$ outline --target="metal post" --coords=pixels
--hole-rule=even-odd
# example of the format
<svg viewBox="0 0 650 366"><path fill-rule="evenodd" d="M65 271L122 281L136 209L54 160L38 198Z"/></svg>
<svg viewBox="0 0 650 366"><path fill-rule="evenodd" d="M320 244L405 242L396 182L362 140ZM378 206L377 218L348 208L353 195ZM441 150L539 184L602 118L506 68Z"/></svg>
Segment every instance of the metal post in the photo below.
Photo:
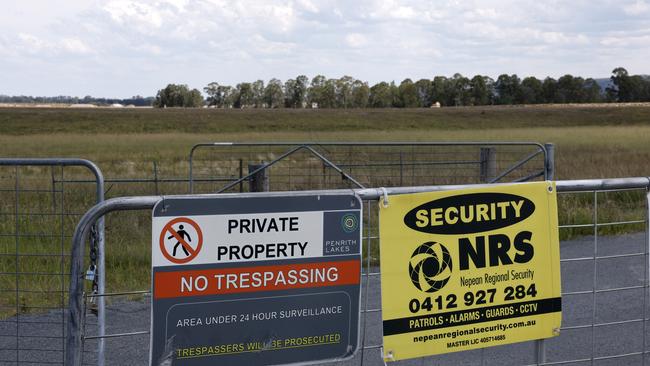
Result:
<svg viewBox="0 0 650 366"><path fill-rule="evenodd" d="M155 196L151 197L116 198L101 202L96 205L84 214L76 228L72 240L71 266L67 330L66 335L66 341L65 366L81 366L83 357L83 342L82 338L83 322L83 307L84 279L83 270L85 249L84 245L88 240L92 225L97 222L100 230L101 245L103 241L103 217L105 213L118 210L130 210L150 208L162 197ZM104 294L103 277L104 271L100 271L100 294ZM103 364L104 352L102 348L97 364ZM101 333L98 337L102 346L105 333ZM103 246L100 245L100 258L103 259ZM99 296L98 305L103 303L99 301L105 296ZM99 314L103 313L103 307L99 307ZM102 326L99 331L104 331Z"/></svg>
<svg viewBox="0 0 650 366"><path fill-rule="evenodd" d="M496 175L497 168L496 165L496 151L494 147L481 147L480 152L479 181L482 183L487 183L491 181Z"/></svg>
<svg viewBox="0 0 650 366"><path fill-rule="evenodd" d="M248 167L249 174L258 170L256 173L252 174L249 179L249 192L269 192L269 188L268 169L259 170L266 165L263 161L261 164L249 164Z"/></svg>
<svg viewBox="0 0 650 366"><path fill-rule="evenodd" d="M404 152L400 151L400 156L399 154L400 161L399 165L400 169L400 186L404 185L403 184L403 153Z"/></svg>
<svg viewBox="0 0 650 366"><path fill-rule="evenodd" d="M646 337L647 329L647 306L648 292L650 284L650 278L648 277L650 268L650 186L646 190L646 217L645 230L646 230L644 250L645 254L644 273L644 290L643 294L644 298L643 307L643 350L645 351L647 343ZM646 362L645 353L642 358L642 366L645 366Z"/></svg>
<svg viewBox="0 0 650 366"><path fill-rule="evenodd" d="M241 180L243 177L243 159L239 159L239 179ZM239 192L242 193L244 192L243 181L241 181L239 185Z"/></svg>
<svg viewBox="0 0 650 366"><path fill-rule="evenodd" d="M555 148L553 143L545 143L544 145L546 152L545 166L546 174L545 180L555 180L555 165L554 148Z"/></svg>
<svg viewBox="0 0 650 366"><path fill-rule="evenodd" d="M542 365L546 363L545 344L544 338L536 341L535 344L536 361L536 365Z"/></svg>
<svg viewBox="0 0 650 366"><path fill-rule="evenodd" d="M153 161L153 170L154 176L155 194L158 195L159 195L158 179L158 175L157 162L155 161Z"/></svg>

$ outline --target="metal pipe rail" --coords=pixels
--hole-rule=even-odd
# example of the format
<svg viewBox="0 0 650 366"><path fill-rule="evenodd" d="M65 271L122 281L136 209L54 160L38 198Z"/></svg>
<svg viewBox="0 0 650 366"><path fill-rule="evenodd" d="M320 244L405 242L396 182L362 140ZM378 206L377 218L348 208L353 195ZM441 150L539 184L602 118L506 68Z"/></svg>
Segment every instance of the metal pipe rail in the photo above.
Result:
<svg viewBox="0 0 650 366"><path fill-rule="evenodd" d="M194 155L197 149L204 147L232 146L235 147L256 147L267 146L276 147L281 146L294 147L294 150L303 149L308 149L322 160L342 173L340 169L345 167L345 165L335 165L313 149L315 147L346 147L363 146L367 147L378 146L385 146L389 147L402 146L520 146L524 145L535 146L540 149L536 152L515 164L506 172L493 181L501 179L539 154L543 154L544 160L544 165L543 174L545 180L554 180L554 145L549 143L543 144L536 142L485 142L475 141L453 142L338 142L286 142L212 142L195 144L191 149L189 155L189 194L193 193L194 185L194 181L199 181L193 177L193 170ZM480 162L471 162L474 164L480 164ZM266 168L266 166L258 170ZM244 179L240 179L237 183Z"/></svg>
<svg viewBox="0 0 650 366"><path fill-rule="evenodd" d="M171 196L139 196L135 197L121 197L109 199L94 206L83 216L76 227L72 242L71 279L70 283L69 312L69 318L66 335L66 365L73 366L80 366L82 362L83 344L82 334L83 324L83 273L84 243L88 240L91 227L107 213L116 211L152 209L158 202ZM392 195L468 188L501 186L506 184L484 184L482 185L456 185L352 189L289 192L291 195L330 194L353 191L363 200L377 200ZM630 178L578 180L556 181L557 192L606 191L616 189L650 189L650 177L635 177ZM222 196L230 196L247 197L259 195L276 196L286 195L288 192L265 192L263 193L242 193L216 194L184 195L172 196L176 198L189 197L196 198Z"/></svg>
<svg viewBox="0 0 650 366"><path fill-rule="evenodd" d="M104 201L104 188L105 180L101 169L93 162L87 159L71 158L0 158L0 166L37 166L84 167L88 169L95 177L96 187L96 202L99 204ZM104 219L93 220L97 222L98 241L98 291L102 294L105 290L105 278L104 233ZM98 298L98 332L102 337L105 333L105 302L104 298ZM103 366L105 342L101 339L98 344L98 352L99 366Z"/></svg>

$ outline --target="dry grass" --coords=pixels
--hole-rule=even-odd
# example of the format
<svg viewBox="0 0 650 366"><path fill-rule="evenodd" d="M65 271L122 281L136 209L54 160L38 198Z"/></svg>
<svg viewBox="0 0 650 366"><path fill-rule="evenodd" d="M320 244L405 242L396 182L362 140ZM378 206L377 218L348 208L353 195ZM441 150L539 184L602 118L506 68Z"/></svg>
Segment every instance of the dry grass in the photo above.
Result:
<svg viewBox="0 0 650 366"><path fill-rule="evenodd" d="M191 146L198 142L231 141L518 141L555 142L557 179L602 178L650 175L650 108L641 106L625 108L608 107L572 108L561 107L527 108L469 108L430 110L292 111L116 110L78 110L22 109L0 110L0 144L4 157L79 157L95 160L109 178L151 176L152 162L157 161L162 177L188 177L187 159ZM108 215L107 222L108 291L117 291L147 288L150 276L150 212L131 212ZM607 208L599 212L599 221L635 220L643 216L643 192L598 197L600 205ZM586 194L560 198L561 223L593 223L593 197ZM16 245L11 238L0 243L1 265L4 271L14 271L18 262L22 269L38 268L54 272L60 270L60 262L34 259L14 260ZM65 222L32 220L20 224L20 232L47 230L71 232L77 218L68 218ZM108 196L152 194L152 185L126 186L114 185ZM37 277L28 282L18 284L22 288L49 288L62 285ZM42 211L54 204L26 197L22 208ZM49 250L46 243L24 239L20 247L36 251ZM16 225L8 215L0 223L1 233L12 233ZM644 225L630 225L619 229L603 229L603 234L642 230ZM0 181L5 189L11 191L13 184L11 171L4 171ZM65 199L70 209L89 206L88 200L76 202L72 194ZM12 212L16 203L10 197L2 197L0 210ZM43 303L43 296L33 294L18 300L23 304ZM15 284L15 276L0 276L2 289L11 289ZM46 170L28 170L35 180L45 172L45 187L51 178ZM590 234L583 230L563 230L563 238ZM187 186L169 184L166 190L185 194ZM0 306L12 306L16 302L12 297L1 296ZM0 316L13 314L13 310L1 310ZM87 173L77 172L76 176L90 178ZM75 186L66 186L67 192L74 192ZM68 246L56 249L68 253Z"/></svg>

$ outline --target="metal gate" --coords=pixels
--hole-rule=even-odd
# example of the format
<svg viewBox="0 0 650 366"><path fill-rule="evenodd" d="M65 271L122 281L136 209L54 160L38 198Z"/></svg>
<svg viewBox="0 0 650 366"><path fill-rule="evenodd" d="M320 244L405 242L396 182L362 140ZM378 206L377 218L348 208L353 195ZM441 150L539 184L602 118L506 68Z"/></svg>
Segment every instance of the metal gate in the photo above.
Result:
<svg viewBox="0 0 650 366"><path fill-rule="evenodd" d="M563 326L560 337L542 342L529 342L400 362L404 365L444 364L473 365L645 364L649 349L646 340L648 317L648 190L650 183L649 178L627 178L623 179L599 180L558 181L561 248L561 260L563 300ZM83 277L85 245L93 225L108 212L131 210L149 210L164 197L156 196L112 198L95 206L83 216L74 234L67 340L66 365L80 365L83 359L84 344L87 340L107 337L116 342L107 352L108 364L146 364L148 357L148 301L139 302L127 319L140 319L140 328L122 327L127 330L102 336L87 333L83 324L86 302ZM369 188L353 190L364 200L365 217L364 230L364 267L362 277L362 348L352 360L345 363L352 365L381 365L381 320L378 257L377 201L384 195L463 188L468 186L421 186L417 187ZM100 294L101 297L124 294ZM284 193L258 193L271 195Z"/></svg>
<svg viewBox="0 0 650 366"><path fill-rule="evenodd" d="M387 187L514 182L541 179L553 180L554 174L554 144L542 144L531 142L418 142L398 143L360 142L338 143L249 143L215 142L197 144L191 150L189 156L189 181L190 193L208 193L320 189L362 188L383 186Z"/></svg>
<svg viewBox="0 0 650 366"><path fill-rule="evenodd" d="M68 304L70 256L70 243L75 224L87 209L104 200L104 185L102 173L94 163L80 159L0 159L0 365L31 364L63 364L65 357L65 334L66 318L65 309ZM99 275L94 282L98 286L97 291L104 292L103 263L103 218L94 223L97 244L96 271ZM88 177L90 171L94 185L81 185L66 182L75 177ZM92 326L99 326L98 332L103 334L102 320L104 304L102 300L98 303L100 319Z"/></svg>

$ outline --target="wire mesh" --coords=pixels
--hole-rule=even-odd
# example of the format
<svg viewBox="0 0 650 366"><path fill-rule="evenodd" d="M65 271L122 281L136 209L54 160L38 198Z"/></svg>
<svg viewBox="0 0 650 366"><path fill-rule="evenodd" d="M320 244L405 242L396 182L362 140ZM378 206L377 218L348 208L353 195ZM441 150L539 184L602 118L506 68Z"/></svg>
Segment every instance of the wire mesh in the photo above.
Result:
<svg viewBox="0 0 650 366"><path fill-rule="evenodd" d="M355 181L366 187L386 187L485 183L544 179L545 153L541 145L530 143L425 143L418 144L382 143L322 143L318 144L264 143L242 143L224 144L197 144L190 156L190 174L192 190L196 193L233 192L253 192L250 174L258 167L270 164L264 173L271 191L288 191L312 189L326 189L359 188Z"/></svg>
<svg viewBox="0 0 650 366"><path fill-rule="evenodd" d="M96 203L96 184L77 184L64 182L69 179L79 178L88 179L94 176L84 167L42 166L1 166L0 171L0 365L63 364L66 317L65 309L68 303L71 237L77 222L83 213Z"/></svg>

